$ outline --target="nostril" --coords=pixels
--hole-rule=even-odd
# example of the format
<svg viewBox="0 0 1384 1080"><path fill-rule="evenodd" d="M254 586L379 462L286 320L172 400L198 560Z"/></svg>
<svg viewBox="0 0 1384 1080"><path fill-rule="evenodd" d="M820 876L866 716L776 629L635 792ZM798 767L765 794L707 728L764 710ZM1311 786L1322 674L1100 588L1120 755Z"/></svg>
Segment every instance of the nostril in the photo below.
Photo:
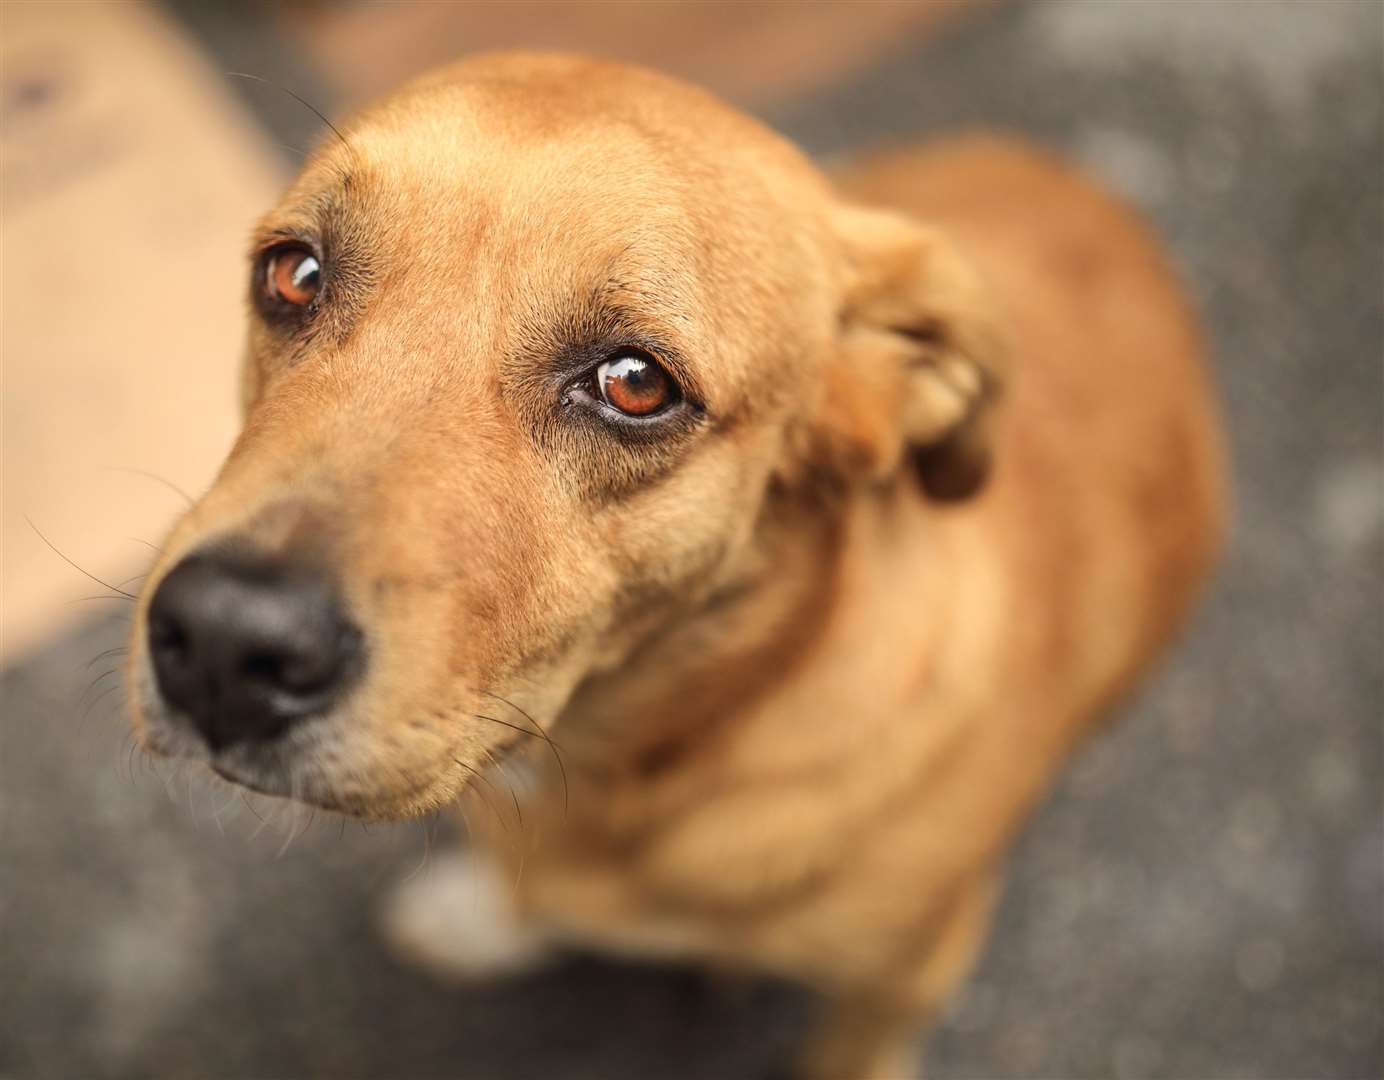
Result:
<svg viewBox="0 0 1384 1080"><path fill-rule="evenodd" d="M185 630L178 622L166 616L154 614L149 617L149 639L153 648L180 659L185 657L188 647L188 638Z"/></svg>
<svg viewBox="0 0 1384 1080"><path fill-rule="evenodd" d="M306 699L320 695L336 686L361 652L361 635L352 625L314 627L315 634L304 635L304 639L278 646L248 649L240 659L240 676L247 682L260 685L266 689Z"/></svg>
<svg viewBox="0 0 1384 1080"><path fill-rule="evenodd" d="M242 659L241 674L249 679L267 683L277 684L283 681L283 676L286 666L282 657L273 653L249 653Z"/></svg>
<svg viewBox="0 0 1384 1080"><path fill-rule="evenodd" d="M322 658L274 653L256 652L245 655L241 663L240 672L246 682L260 685L267 689L304 697L316 694L330 686L335 677L336 665L324 663Z"/></svg>

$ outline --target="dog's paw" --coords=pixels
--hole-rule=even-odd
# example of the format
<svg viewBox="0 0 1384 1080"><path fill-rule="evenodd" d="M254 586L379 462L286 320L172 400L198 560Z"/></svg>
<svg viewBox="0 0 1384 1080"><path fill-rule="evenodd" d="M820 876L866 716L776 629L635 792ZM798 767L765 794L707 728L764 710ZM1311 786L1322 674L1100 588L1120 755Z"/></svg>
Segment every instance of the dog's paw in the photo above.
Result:
<svg viewBox="0 0 1384 1080"><path fill-rule="evenodd" d="M512 903L510 886L494 862L480 854L459 853L437 857L426 874L398 886L383 908L381 921L384 935L400 954L442 978L473 980L526 972L541 966L548 956L547 944L538 930L520 921Z"/></svg>

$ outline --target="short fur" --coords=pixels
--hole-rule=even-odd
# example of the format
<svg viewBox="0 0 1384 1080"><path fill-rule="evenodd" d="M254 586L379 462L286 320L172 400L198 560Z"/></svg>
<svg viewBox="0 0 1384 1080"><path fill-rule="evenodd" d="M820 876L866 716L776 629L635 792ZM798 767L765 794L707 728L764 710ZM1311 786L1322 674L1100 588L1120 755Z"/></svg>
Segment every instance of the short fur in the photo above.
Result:
<svg viewBox="0 0 1384 1080"><path fill-rule="evenodd" d="M133 631L129 679L137 731L149 750L206 759L207 752L155 691L144 644L147 597L181 555L224 537L327 567L368 639L369 672L344 705L261 748L234 744L211 763L238 782L367 818L397 818L476 796L475 822L498 819L496 760L521 760L531 772L521 830L481 837L516 878L515 907L525 924L623 951L694 958L804 979L833 1002L800 1064L805 1077L896 1077L910 1071L913 1042L963 976L983 939L1002 854L1065 756L1167 644L1212 562L1222 531L1222 456L1195 323L1154 242L1129 211L1046 153L984 137L882 156L831 184L791 145L697 90L647 71L569 56L518 53L478 57L414 82L328 138L257 232L256 249L286 237L312 237L326 249L322 308L306 329L252 319L244 370L245 428L215 484L178 525L146 586ZM703 408L663 431L621 432L561 404L566 373L632 340L654 350Z"/></svg>

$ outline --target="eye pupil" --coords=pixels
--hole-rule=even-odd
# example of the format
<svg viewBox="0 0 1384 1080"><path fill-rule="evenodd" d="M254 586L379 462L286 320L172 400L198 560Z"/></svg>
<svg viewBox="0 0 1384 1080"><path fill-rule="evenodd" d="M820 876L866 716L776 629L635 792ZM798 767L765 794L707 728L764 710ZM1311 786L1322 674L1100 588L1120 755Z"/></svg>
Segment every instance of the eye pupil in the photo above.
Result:
<svg viewBox="0 0 1384 1080"><path fill-rule="evenodd" d="M634 416L647 416L660 411L674 402L676 395L672 379L656 361L633 353L625 353L614 357L601 364L596 371L597 388L602 400L624 414Z"/></svg>

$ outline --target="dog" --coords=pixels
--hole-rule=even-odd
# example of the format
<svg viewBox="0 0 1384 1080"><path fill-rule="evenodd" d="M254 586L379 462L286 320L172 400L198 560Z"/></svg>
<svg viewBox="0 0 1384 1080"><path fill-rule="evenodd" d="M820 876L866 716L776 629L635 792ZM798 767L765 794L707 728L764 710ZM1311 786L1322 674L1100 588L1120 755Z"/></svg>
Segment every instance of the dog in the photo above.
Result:
<svg viewBox="0 0 1384 1080"><path fill-rule="evenodd" d="M396 936L460 970L534 961L555 941L788 977L820 990L825 1005L794 1072L817 1080L912 1075L918 1041L967 972L984 938L1005 850L1064 759L1146 670L1182 623L1222 541L1226 496L1221 435L1194 319L1154 240L1128 209L1044 151L982 135L883 154L830 180L785 140L698 90L649 71L564 54L508 53L476 57L416 80L326 138L253 238L243 429L213 485L176 526L137 603L127 668L137 740L152 753L200 760L232 783L367 819L396 819L470 802L477 834L468 881L490 881L495 932L482 940L445 903L395 925Z"/></svg>

